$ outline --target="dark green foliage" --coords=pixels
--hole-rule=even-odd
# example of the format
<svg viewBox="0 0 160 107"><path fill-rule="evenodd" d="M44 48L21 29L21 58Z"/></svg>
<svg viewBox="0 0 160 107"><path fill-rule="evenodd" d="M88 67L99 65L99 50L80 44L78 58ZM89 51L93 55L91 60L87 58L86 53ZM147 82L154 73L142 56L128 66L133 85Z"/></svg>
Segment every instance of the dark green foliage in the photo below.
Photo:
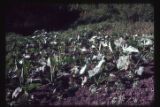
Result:
<svg viewBox="0 0 160 107"><path fill-rule="evenodd" d="M26 91L31 91L37 88L42 84L38 83L33 83L31 84L27 84L23 86L23 89Z"/></svg>
<svg viewBox="0 0 160 107"><path fill-rule="evenodd" d="M114 21L129 21L133 22L138 21L154 21L154 15L153 6L150 4L90 4L92 5L84 4L75 5L71 5L70 7L76 9L81 10L80 16L78 20L74 22L76 23L74 24L85 24L89 23L98 22L106 20L113 22Z"/></svg>

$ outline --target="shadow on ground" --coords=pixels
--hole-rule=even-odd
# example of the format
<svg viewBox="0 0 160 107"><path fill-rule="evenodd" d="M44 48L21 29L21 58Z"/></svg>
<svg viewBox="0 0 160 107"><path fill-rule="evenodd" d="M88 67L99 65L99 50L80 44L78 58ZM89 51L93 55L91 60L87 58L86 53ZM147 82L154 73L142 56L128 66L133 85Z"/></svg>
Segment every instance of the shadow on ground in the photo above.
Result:
<svg viewBox="0 0 160 107"><path fill-rule="evenodd" d="M33 33L35 30L39 30L44 29L48 31L57 30L64 30L68 28L75 20L79 18L80 11L78 10L71 10L67 5L53 4L32 4L34 3L30 4L24 3L25 4L20 3L22 4L10 4L6 6L5 17L5 28L6 32L12 32L19 33L24 35L28 35Z"/></svg>

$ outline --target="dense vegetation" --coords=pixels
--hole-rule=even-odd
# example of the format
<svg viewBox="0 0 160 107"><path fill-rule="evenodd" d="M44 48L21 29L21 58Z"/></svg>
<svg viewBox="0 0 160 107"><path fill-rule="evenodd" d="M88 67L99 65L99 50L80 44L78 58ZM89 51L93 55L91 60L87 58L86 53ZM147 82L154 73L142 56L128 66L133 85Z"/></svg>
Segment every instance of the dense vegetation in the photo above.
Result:
<svg viewBox="0 0 160 107"><path fill-rule="evenodd" d="M134 22L139 21L152 21L152 23L154 19L153 6L150 4L120 4L122 5L116 4L96 4L90 5L84 4L78 5L79 4L71 6L70 5L71 9L77 9L81 11L80 16L77 22L75 23L89 23L98 22L106 20L111 21L130 21Z"/></svg>
<svg viewBox="0 0 160 107"><path fill-rule="evenodd" d="M149 4L136 4L132 5L128 4L121 5L115 4L95 4L91 5L81 4L71 4L69 5L50 5L48 11L46 6L41 9L47 12L46 18L43 13L36 14L39 10L35 8L24 8L20 7L17 11L13 10L17 16L18 14L17 20L10 20L9 17L15 16L8 13L7 25L11 24L10 29L14 28L11 32L6 32L6 68L5 72L6 84L6 101L8 106L27 105L73 105L108 105L112 104L139 105L151 104L153 102L154 92L154 56L153 58L154 50L154 40L153 7ZM20 30L28 31L31 33L24 34L24 32L17 32L15 29ZM34 25L24 26L24 23L32 23ZM63 19L63 17L68 19L64 19L60 26L56 25L60 23ZM11 25L16 24L16 23L21 25L16 27ZM76 16L72 19L72 16L65 16L68 14ZM26 14L31 14L24 16L24 10L26 10ZM19 17L23 20L18 21ZM64 11L67 13L63 16ZM61 26L65 25L65 29ZM53 29L48 29L46 26ZM35 11L30 11L29 9L33 10ZM53 22L50 20L53 18Z"/></svg>

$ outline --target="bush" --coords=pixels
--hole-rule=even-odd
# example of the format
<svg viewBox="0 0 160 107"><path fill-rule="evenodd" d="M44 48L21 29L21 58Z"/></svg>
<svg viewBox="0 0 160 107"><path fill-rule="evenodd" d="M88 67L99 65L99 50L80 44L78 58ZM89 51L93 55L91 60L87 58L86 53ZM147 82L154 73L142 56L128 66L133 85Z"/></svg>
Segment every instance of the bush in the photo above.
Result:
<svg viewBox="0 0 160 107"><path fill-rule="evenodd" d="M75 22L76 26L78 24L86 24L91 23L98 22L106 20L114 22L115 21L129 21L133 22L142 21L149 21L153 22L154 21L154 17L153 6L150 4L90 4L92 5L84 4L78 4L76 5L70 5L71 10L72 9L79 10L81 11L79 19L76 21Z"/></svg>

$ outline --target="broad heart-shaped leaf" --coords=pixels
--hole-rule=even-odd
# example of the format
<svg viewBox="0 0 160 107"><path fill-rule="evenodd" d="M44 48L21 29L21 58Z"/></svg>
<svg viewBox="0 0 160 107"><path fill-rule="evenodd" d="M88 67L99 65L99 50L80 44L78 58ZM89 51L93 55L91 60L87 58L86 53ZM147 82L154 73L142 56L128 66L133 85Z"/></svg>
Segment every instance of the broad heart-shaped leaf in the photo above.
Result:
<svg viewBox="0 0 160 107"><path fill-rule="evenodd" d="M135 70L135 73L140 76L142 75L144 71L144 67L140 66L139 68Z"/></svg>
<svg viewBox="0 0 160 107"><path fill-rule="evenodd" d="M81 69L79 73L80 75L84 74L87 67L87 64L85 64Z"/></svg>
<svg viewBox="0 0 160 107"><path fill-rule="evenodd" d="M128 53L129 54L134 52L135 53L139 53L139 50L138 49L131 46L124 45L122 46L123 52L124 53Z"/></svg>
<svg viewBox="0 0 160 107"><path fill-rule="evenodd" d="M114 43L114 44L116 47L120 47L121 46L125 44L123 43L127 42L121 37L120 38L115 40Z"/></svg>
<svg viewBox="0 0 160 107"><path fill-rule="evenodd" d="M102 64L105 62L104 57L103 55L103 59L102 57L101 61L99 61L99 63L94 67L96 68L92 68L94 69L88 71L89 77L91 77L97 74L101 71Z"/></svg>
<svg viewBox="0 0 160 107"><path fill-rule="evenodd" d="M117 68L120 70L127 70L130 63L129 56L129 55L125 56L120 56L118 60L117 61Z"/></svg>
<svg viewBox="0 0 160 107"><path fill-rule="evenodd" d="M21 87L17 87L13 93L12 94L12 99L17 98L17 96L18 96L21 91L22 93L22 88Z"/></svg>
<svg viewBox="0 0 160 107"><path fill-rule="evenodd" d="M153 45L153 41L151 39L147 38L141 38L139 41L139 45L142 46L149 46Z"/></svg>

